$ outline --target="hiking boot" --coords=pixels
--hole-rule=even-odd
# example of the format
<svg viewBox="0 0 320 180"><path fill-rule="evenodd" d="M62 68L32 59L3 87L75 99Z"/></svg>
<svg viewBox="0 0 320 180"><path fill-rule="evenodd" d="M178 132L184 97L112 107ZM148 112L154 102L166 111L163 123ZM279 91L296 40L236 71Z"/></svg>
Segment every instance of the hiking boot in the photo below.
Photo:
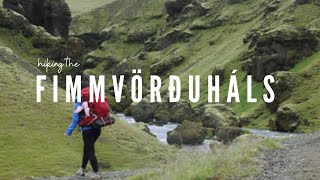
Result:
<svg viewBox="0 0 320 180"><path fill-rule="evenodd" d="M98 172L94 173L90 176L90 178L92 180L98 180L102 179L102 177L100 173Z"/></svg>
<svg viewBox="0 0 320 180"><path fill-rule="evenodd" d="M85 169L81 168L77 171L76 171L75 175L78 176L85 176Z"/></svg>

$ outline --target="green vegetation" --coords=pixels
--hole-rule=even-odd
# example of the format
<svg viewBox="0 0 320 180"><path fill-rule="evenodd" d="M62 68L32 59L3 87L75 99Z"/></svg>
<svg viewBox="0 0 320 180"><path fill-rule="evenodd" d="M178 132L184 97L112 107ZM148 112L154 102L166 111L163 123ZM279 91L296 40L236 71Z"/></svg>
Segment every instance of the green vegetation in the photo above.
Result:
<svg viewBox="0 0 320 180"><path fill-rule="evenodd" d="M151 172L144 174L139 175L129 178L130 179L140 180L147 179L204 179L208 178L233 179L249 177L256 175L260 171L260 167L255 159L261 151L268 149L274 149L280 147L277 143L269 139L265 139L263 140L258 140L257 142L248 144L244 141L240 141L228 146L220 145L214 146L214 150L206 153L200 152L187 152L180 154L176 161L171 164L167 166L162 167L159 171L155 172Z"/></svg>
<svg viewBox="0 0 320 180"><path fill-rule="evenodd" d="M172 30L171 26L166 26L166 13L164 7L164 1L159 1L153 5L147 1L138 2L134 1L120 0L99 8L94 11L84 13L76 17L72 23L71 29L76 33L93 32L99 32L104 29L114 27L115 35L111 40L105 41L100 49L91 52L93 56L102 57L111 56L119 62L126 57L132 68L141 67L144 77L148 77L150 68L155 63L178 55L182 55L185 59L179 66L175 66L170 69L165 69L166 72L161 75L163 82L162 89L165 93L168 86L168 75L173 74L179 76L182 84L182 99L188 99L188 75L201 75L200 101L191 105L195 107L207 102L207 76L211 74L215 65L225 66L225 79L220 89L220 103L225 103L229 84L229 78L233 69L237 69L237 75L240 97L240 103L232 103L231 105L238 117L247 113L255 113L255 109L262 109L261 115L250 123L249 127L269 129L269 120L276 115L271 114L266 105L262 100L262 96L265 90L261 82L253 82L252 87L253 97L257 98L258 103L247 103L247 89L246 76L241 67L248 47L243 42L244 37L253 29L265 27L276 28L284 24L300 27L313 27L318 21L320 11L318 7L311 3L296 5L291 0L285 0L277 3L274 11L265 19L265 7L273 1L264 1L248 0L234 5L217 4L215 0L210 0L205 4L212 7L208 15L199 17L187 16L176 28L186 31L192 23L201 24L209 24L214 16L224 20L223 25L208 29L190 30L193 35L189 42L179 41L160 51L154 51L146 53L143 63L135 57L139 51L143 49L142 44L127 42L127 35L133 32L156 31L155 37L159 37ZM320 123L314 114L318 114L318 110L309 107L316 107L318 103L317 94L313 93L306 95L306 87L316 92L320 86L316 83L312 83L306 78L303 83L294 89L295 93L287 100L298 104L298 108L303 111L302 116L303 125L297 131L302 132L315 131ZM302 60L290 71L295 73L299 76L308 71L317 64L320 56L316 54ZM106 70L103 62L95 68L85 72L105 74L111 73L110 69ZM148 86L148 80L145 80L145 85ZM137 8L137 4L141 5L141 8ZM125 6L119 6L122 2ZM312 110L306 111L307 107ZM309 99L307 103L303 101Z"/></svg>
<svg viewBox="0 0 320 180"><path fill-rule="evenodd" d="M31 38L26 38L19 32L15 30L11 30L6 28L0 27L0 46L4 46L8 47L13 50L19 56L34 66L37 66L37 59L42 56L41 55L41 50L37 49L32 46L32 42Z"/></svg>
<svg viewBox="0 0 320 180"><path fill-rule="evenodd" d="M74 16L79 15L79 14L87 12L92 10L98 7L112 2L116 0L80 0L82 1L76 0L66 0L70 8L73 17Z"/></svg>
<svg viewBox="0 0 320 180"><path fill-rule="evenodd" d="M168 76L172 74L180 77L182 85L182 99L188 99L188 75L201 75L200 101L191 105L196 108L207 101L207 76L212 74L213 68L217 65L225 67L225 79L220 89L220 103L226 102L231 71L237 69L237 77L241 103L230 104L238 116L258 112L262 114L252 121L247 127L268 129L270 119L275 117L262 100L262 95L265 91L262 83L254 81L252 85L253 97L258 98L258 103L247 103L247 89L246 74L242 69L242 63L246 60L248 47L242 41L253 28L274 28L284 24L302 27L310 27L319 22L319 7L311 4L293 5L293 0L284 0L277 4L277 9L266 18L265 7L272 1L247 0L241 3L230 5L225 1L208 0L207 7L213 4L208 14L200 17L194 16L185 17L175 29L192 33L190 40L177 40L169 46L158 51L145 52L145 57L140 60L136 57L144 47L143 42L151 37L155 40L173 30L173 26L168 26L166 19L167 15L163 0L66 0L70 7L73 17L71 31L77 35L90 32L99 33L104 30L111 30L112 37L104 42L98 48L86 54L99 62L96 68L86 70L84 74L111 75L116 70L116 66L108 62L109 56L117 64L124 62L129 64L127 69L142 68L144 84L147 88L151 65L178 55L183 57L182 63L169 69L165 69L161 77L163 81L162 89L165 93L168 86ZM82 149L81 134L75 130L74 135L67 139L63 134L71 119L72 104L62 103L65 99L63 90L59 89L60 103L52 103L52 87L47 83L41 104L35 102L35 78L18 64L6 64L0 59L0 98L4 108L0 120L4 126L0 134L0 167L0 179L24 178L30 176L59 176L71 174L78 168L81 161ZM267 139L252 143L238 143L228 146L220 145L210 153L186 152L178 155L173 147L160 144L155 138L138 129L118 120L116 124L104 129L96 147L102 171L162 167L157 171L133 177L133 179L168 179L243 178L257 174L260 170L255 159L262 150L279 148L274 141ZM301 123L296 132L312 132L320 130L320 109L318 108L320 100L320 51L309 57L305 57L290 70L298 80L298 85L292 89L292 94L284 103L294 104L300 114ZM42 52L32 46L32 40L23 36L20 32L0 27L0 46L8 47L28 63L36 67L38 58L43 56ZM222 20L222 24L210 28L189 30L190 24L194 23L206 25L217 19ZM144 33L141 41L140 32ZM111 103L116 104L111 96Z"/></svg>
<svg viewBox="0 0 320 180"><path fill-rule="evenodd" d="M21 178L31 176L58 176L72 174L79 166L81 162L82 152L82 145L81 134L75 130L73 136L69 138L64 137L63 134L71 120L72 104L63 103L64 99L64 91L59 89L59 103L52 103L52 87L45 83L46 91L42 93L42 103L36 103L36 94L35 77L26 72L18 64L12 64L8 65L0 61L0 88L2 92L0 96L4 105L3 113L0 118L3 123L3 131L0 132L0 160L1 169L0 174L1 179ZM169 157L169 154L173 154L175 150L161 144L153 137L138 129L118 120L116 124L108 128L104 128L100 139L97 144L97 153L102 167L109 167L111 168L102 170L135 169L147 167L154 167Z"/></svg>

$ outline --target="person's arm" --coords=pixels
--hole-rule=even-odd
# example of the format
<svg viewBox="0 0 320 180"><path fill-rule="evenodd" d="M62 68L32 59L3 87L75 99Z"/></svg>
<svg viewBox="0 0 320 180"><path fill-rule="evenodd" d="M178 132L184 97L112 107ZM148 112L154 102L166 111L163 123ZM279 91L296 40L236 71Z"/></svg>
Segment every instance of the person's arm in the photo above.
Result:
<svg viewBox="0 0 320 180"><path fill-rule="evenodd" d="M89 117L90 115L90 109L88 105L88 101L87 103L86 101L82 103L82 105L84 109L86 117Z"/></svg>
<svg viewBox="0 0 320 180"><path fill-rule="evenodd" d="M83 109L83 107L82 106L78 106L76 110L75 109L74 113L80 113Z"/></svg>
<svg viewBox="0 0 320 180"><path fill-rule="evenodd" d="M70 124L65 133L66 134L69 136L71 135L73 131L77 126L79 122L80 118L80 117L78 113L73 113L72 120L71 124ZM74 108L75 111L80 105L81 107L81 102L76 102Z"/></svg>

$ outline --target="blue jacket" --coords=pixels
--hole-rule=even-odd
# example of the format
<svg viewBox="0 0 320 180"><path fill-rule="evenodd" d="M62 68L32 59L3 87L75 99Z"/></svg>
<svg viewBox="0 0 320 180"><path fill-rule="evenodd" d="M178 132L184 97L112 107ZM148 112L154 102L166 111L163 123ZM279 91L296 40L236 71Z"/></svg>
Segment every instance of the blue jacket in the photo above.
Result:
<svg viewBox="0 0 320 180"><path fill-rule="evenodd" d="M68 128L67 127L66 133L67 135L71 135L73 131L78 125L79 122L81 118L81 116L85 115L82 113L84 112L79 112L81 113L73 113L72 120L72 121ZM83 131L90 130L94 128L92 127L80 127L80 130ZM78 102L76 101L75 103L74 110L78 109L77 108L77 107L82 105L82 102Z"/></svg>

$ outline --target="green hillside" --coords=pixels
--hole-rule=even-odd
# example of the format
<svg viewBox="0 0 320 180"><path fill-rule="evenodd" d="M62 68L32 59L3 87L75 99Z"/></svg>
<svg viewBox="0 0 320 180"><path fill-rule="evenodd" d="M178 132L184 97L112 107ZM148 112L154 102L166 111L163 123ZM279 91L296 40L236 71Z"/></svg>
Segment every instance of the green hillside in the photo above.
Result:
<svg viewBox="0 0 320 180"><path fill-rule="evenodd" d="M100 47L88 53L87 58L97 59L97 67L84 71L88 74L103 74L110 75L121 70L126 65L131 68L142 68L145 85L148 89L148 77L153 71L153 66L169 62L170 66L158 66L161 70L159 74L164 82L161 90L165 93L168 85L167 77L171 74L178 75L182 83L182 99L188 99L188 75L201 75L201 90L200 102L191 105L195 107L207 102L207 76L211 74L215 66L224 66L225 79L220 89L220 102L225 103L229 84L229 78L233 69L237 69L237 76L241 102L230 104L236 112L238 117L245 116L249 114L259 114L250 122L249 127L270 128L269 123L275 116L275 112L270 112L266 105L262 100L262 95L265 91L260 80L253 82L253 95L258 99L258 103L246 103L246 97L247 91L245 77L244 65L250 53L255 52L255 47L243 41L249 37L254 37L252 43L257 36L253 36L257 31L262 33L271 32L278 29L284 33L291 28L302 29L310 29L310 31L319 32L319 24L320 10L316 0L305 3L288 0L278 1L266 0L262 1L252 0L234 1L234 3L227 1L207 0L202 3L191 3L183 13L171 16L166 13L165 1L140 0L142 1L121 0L102 6L91 12L86 12L75 17L70 28L77 34L91 32L112 34L111 38L103 42ZM320 87L318 83L312 83L303 74L317 68L319 61L317 53L309 58L310 53L306 55L300 55L302 50L288 52L287 56L297 56L299 62L291 71L295 71L295 76L300 78L303 84L299 84L290 92L294 92L281 104L297 103L297 109L301 113L300 118L307 123L301 125L296 131L301 132L315 131L320 124L319 119L314 116L310 117L302 107L309 107L303 104L313 103L312 107L317 107L320 102L317 95L312 92L317 92ZM150 40L156 42L175 30L190 35L190 38L178 39L163 48L157 50L145 51L146 45ZM306 88L311 91L308 95L311 99L305 98L295 99L303 93ZM177 57L182 57L182 61L177 65L172 65L172 60ZM319 113L318 108L311 108L311 112ZM137 57L143 51L143 60ZM116 65L110 65L110 59L114 60ZM318 46L311 54L320 51ZM285 67L286 71L293 67L291 64L289 68ZM313 64L308 64L311 57ZM289 39L295 37L289 34ZM198 14L204 11L205 15ZM316 74L311 75L316 79ZM278 71L275 69L270 72ZM287 61L296 61L292 59Z"/></svg>
<svg viewBox="0 0 320 180"><path fill-rule="evenodd" d="M73 16L86 12L103 5L113 2L115 0L84 0L80 1L76 0L66 0L70 8L71 12Z"/></svg>
<svg viewBox="0 0 320 180"><path fill-rule="evenodd" d="M1 179L21 178L35 176L58 176L71 174L80 167L83 146L80 132L75 131L72 137L68 138L62 136L71 120L73 105L63 102L65 97L62 89L59 90L59 103L52 103L52 85L44 83L46 90L42 95L42 103L36 103L36 77L30 73L33 69L28 69L26 65L21 66L21 62L19 57L15 56L11 50L1 46L0 76L1 102L4 104L1 115L0 120L3 124L3 131L0 132L0 143L1 147L0 154L0 164L1 168L0 175ZM154 167L163 160L164 161L175 151L161 144L153 137L144 132L118 120L116 124L110 127L103 129L102 134L97 144L97 155L99 158L100 167L104 167L102 171L125 169L136 169L148 167Z"/></svg>
<svg viewBox="0 0 320 180"><path fill-rule="evenodd" d="M67 74L106 75L109 103L114 110L132 114L130 79L133 75L132 69L142 69L144 97L149 97L149 76L155 74L162 78L161 93L163 97L167 95L170 74L180 76L182 88L181 104L164 103L164 108L147 102L139 110L147 114L148 104L152 111L150 119L156 119L154 114L158 113L171 118L173 106L188 108L191 119L202 129L205 123L201 113L208 100L207 83L207 76L219 73L224 76L220 89L220 102L225 109L211 112L224 120L230 117L222 117L227 108L231 107L230 113L236 124L225 126L235 126L242 133L240 126L256 128L307 133L320 131L320 70L320 4L319 0L177 0L66 0L72 13L72 20L68 39L52 36L42 28L32 25L17 13L0 8L0 96L2 108L0 119L3 129L0 133L0 179L6 179L71 175L80 166L83 146L81 135L76 129L70 138L62 136L71 121L73 103L64 103L65 95L64 89L59 89L59 103L52 103L52 86L49 81L45 85L46 89L42 96L42 103L36 103L36 75L45 73L43 68L37 69L37 59L51 57L60 58L69 53L76 56L82 65L79 72L74 69L65 69L59 76L59 82ZM255 175L261 170L253 159L259 156L262 151L279 147L274 142L267 139L243 136L244 140L235 145L213 147L213 152L206 154L177 153L176 147L163 145L155 138L137 128L117 120L116 124L110 127L104 128L96 146L98 159L103 171L154 168L158 171L140 175L132 178L141 179L172 179L237 178L242 178ZM275 102L268 104L263 101L262 96L265 91L262 77L272 73L277 78L274 86L276 97ZM112 91L111 75L126 75L125 83L126 87L121 103L115 103ZM200 75L200 101L196 103L184 103L188 98L189 86L188 75ZM230 77L233 70L237 70L236 74L239 88L240 103L226 103ZM252 86L253 96L258 99L258 103L247 103L247 74L252 74L254 79ZM218 128L206 126L206 137L215 136ZM57 71L53 67L47 74L49 79Z"/></svg>

